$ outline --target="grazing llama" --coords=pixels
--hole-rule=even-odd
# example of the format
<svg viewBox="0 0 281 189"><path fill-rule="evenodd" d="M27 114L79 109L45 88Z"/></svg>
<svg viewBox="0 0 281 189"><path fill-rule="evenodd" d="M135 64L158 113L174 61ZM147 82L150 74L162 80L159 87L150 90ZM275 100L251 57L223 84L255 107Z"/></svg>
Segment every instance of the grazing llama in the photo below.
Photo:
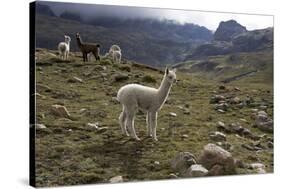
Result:
<svg viewBox="0 0 281 189"><path fill-rule="evenodd" d="M58 50L61 58L63 60L67 60L69 55L70 50L70 46L71 38L69 36L65 35L64 38L65 36L65 42L60 42L58 46Z"/></svg>
<svg viewBox="0 0 281 189"><path fill-rule="evenodd" d="M137 136L135 131L134 124L134 119L136 111L139 109L147 113L146 118L147 126L147 130L148 136L152 136L155 141L157 141L156 131L157 123L157 115L159 111L162 107L166 100L168 96L173 83L176 81L176 70L169 70L167 67L165 71L164 77L159 88L158 89L136 84L130 84L126 85L119 89L117 96L118 101L122 104L122 111L119 117L120 126L123 134L129 135L127 128L132 136L137 140L141 140Z"/></svg>
<svg viewBox="0 0 281 189"><path fill-rule="evenodd" d="M89 43L83 42L81 38L79 33L76 34L77 43L81 51L83 56L83 60L84 62L88 61L88 54L91 53L94 55L96 60L100 60L100 45L97 43Z"/></svg>
<svg viewBox="0 0 281 189"><path fill-rule="evenodd" d="M110 48L109 52L107 53L106 53L104 57L108 58L106 57L108 57L112 58L113 62L117 63L121 63L121 56L122 58L121 48L117 45L112 45Z"/></svg>

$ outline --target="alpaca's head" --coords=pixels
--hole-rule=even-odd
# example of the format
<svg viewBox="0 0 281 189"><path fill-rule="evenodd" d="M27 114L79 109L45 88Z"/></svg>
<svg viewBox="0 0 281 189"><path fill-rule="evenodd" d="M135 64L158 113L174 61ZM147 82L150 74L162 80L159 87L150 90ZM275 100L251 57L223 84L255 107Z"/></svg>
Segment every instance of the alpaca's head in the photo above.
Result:
<svg viewBox="0 0 281 189"><path fill-rule="evenodd" d="M65 41L66 43L70 43L71 39L69 36L65 35L64 38L65 36Z"/></svg>
<svg viewBox="0 0 281 189"><path fill-rule="evenodd" d="M76 38L79 39L80 39L80 34L78 33L76 33Z"/></svg>
<svg viewBox="0 0 281 189"><path fill-rule="evenodd" d="M176 78L176 69L174 69L170 70L170 69L166 67L165 72L165 78L168 82L172 84L173 83L177 81Z"/></svg>

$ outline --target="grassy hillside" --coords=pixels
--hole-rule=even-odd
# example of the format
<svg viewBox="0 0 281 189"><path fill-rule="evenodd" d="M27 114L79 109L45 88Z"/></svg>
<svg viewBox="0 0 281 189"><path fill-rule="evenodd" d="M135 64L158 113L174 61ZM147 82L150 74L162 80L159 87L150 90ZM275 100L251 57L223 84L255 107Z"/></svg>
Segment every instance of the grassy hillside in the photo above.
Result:
<svg viewBox="0 0 281 189"><path fill-rule="evenodd" d="M227 84L223 87L218 87L222 84L214 80L180 71L177 72L178 83L173 86L168 99L159 114L157 133L159 141L155 142L146 136L145 116L141 113L137 114L135 123L136 131L142 141L136 141L121 135L121 130L117 120L122 108L115 98L119 88L128 83L138 83L149 86L159 87L163 75L161 71L127 61L120 65L114 64L109 59L102 59L100 63L96 62L83 63L80 53L71 53L69 61L65 62L58 59L55 51L43 49L37 49L36 55L37 59L36 68L36 103L36 120L38 124L44 124L47 128L42 129L36 128L36 178L37 186L51 186L94 183L108 183L109 179L117 175L121 175L125 181L135 181L171 178L171 173L178 174L171 169L171 159L175 157L178 152L189 151L197 157L201 152L204 145L215 142L210 139L209 133L217 130L217 122L219 121L229 124L238 122L245 128L249 129L255 136L259 136L258 141L232 133L226 135L226 148L235 158L247 163L254 163L259 162L265 164L267 172L273 172L273 148L267 147L267 142L272 140L272 133L265 133L257 128L253 127L255 121L252 118L253 108L260 110L262 105L266 107L266 111L272 119L273 113L273 90L271 80L265 81L257 74ZM210 103L210 99L216 93L230 98L237 97L243 100L249 96L255 101L249 106L239 107L233 104L226 112L221 113L214 109L214 105ZM54 104L64 105L71 115L67 118L56 117L51 110ZM226 66L229 57L214 57L210 60L218 62L220 66ZM237 174L248 174L255 173L253 169L243 168L237 168ZM256 146L259 141L260 150L251 150L244 148L245 144ZM220 75L220 79L231 76L232 72L225 70L224 74ZM239 58L247 58L250 54L239 55ZM96 125L101 129L96 129L92 126ZM171 112L176 113L176 117L172 116ZM258 57L255 61L262 61Z"/></svg>
<svg viewBox="0 0 281 189"><path fill-rule="evenodd" d="M179 68L178 69L193 75L197 75L202 76L208 79L219 81L223 81L245 73L254 72L242 80L248 85L259 84L267 84L272 85L273 81L273 51L260 51L262 52L237 53L226 55L210 56L203 59L193 60L187 61L182 63L178 63L175 67Z"/></svg>

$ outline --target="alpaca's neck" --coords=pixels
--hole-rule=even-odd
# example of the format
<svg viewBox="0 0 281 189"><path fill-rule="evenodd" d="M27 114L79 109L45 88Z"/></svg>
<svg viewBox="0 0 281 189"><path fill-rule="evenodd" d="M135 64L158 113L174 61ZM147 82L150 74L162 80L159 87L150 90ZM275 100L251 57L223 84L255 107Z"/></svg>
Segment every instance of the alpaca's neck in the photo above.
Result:
<svg viewBox="0 0 281 189"><path fill-rule="evenodd" d="M164 75L164 77L159 88L158 89L158 97L159 97L158 99L161 106L166 100L169 94L172 84L167 81L165 77Z"/></svg>
<svg viewBox="0 0 281 189"><path fill-rule="evenodd" d="M79 39L77 36L77 42L80 47L82 45L82 41L80 37Z"/></svg>

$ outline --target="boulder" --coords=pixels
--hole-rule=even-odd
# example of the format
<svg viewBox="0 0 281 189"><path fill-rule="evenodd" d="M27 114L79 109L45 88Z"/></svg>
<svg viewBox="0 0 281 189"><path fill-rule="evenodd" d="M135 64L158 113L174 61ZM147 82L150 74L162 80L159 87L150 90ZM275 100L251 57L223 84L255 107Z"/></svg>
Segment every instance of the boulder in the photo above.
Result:
<svg viewBox="0 0 281 189"><path fill-rule="evenodd" d="M111 183L118 183L123 182L123 177L121 176L116 176L109 179L110 184Z"/></svg>
<svg viewBox="0 0 281 189"><path fill-rule="evenodd" d="M52 113L56 116L61 117L70 118L70 114L65 106L60 105L56 104L54 105L52 105L51 110Z"/></svg>
<svg viewBox="0 0 281 189"><path fill-rule="evenodd" d="M195 164L191 165L183 176L186 177L200 177L204 176L208 174L208 170L201 165L199 164Z"/></svg>
<svg viewBox="0 0 281 189"><path fill-rule="evenodd" d="M177 154L175 158L172 159L171 164L172 169L177 172L181 174L180 175L185 175L188 169L191 165L196 164L195 156L189 152L181 152Z"/></svg>
<svg viewBox="0 0 281 189"><path fill-rule="evenodd" d="M233 158L231 153L216 145L210 143L205 146L202 152L199 157L199 161L198 162L212 172L208 174L217 175L234 174L236 171L235 167L235 163L234 158ZM213 168L213 172L212 170Z"/></svg>
<svg viewBox="0 0 281 189"><path fill-rule="evenodd" d="M262 131L267 132L273 132L273 121L272 119L268 117L267 113L263 111L259 111L256 116L255 119L255 123L258 128Z"/></svg>

